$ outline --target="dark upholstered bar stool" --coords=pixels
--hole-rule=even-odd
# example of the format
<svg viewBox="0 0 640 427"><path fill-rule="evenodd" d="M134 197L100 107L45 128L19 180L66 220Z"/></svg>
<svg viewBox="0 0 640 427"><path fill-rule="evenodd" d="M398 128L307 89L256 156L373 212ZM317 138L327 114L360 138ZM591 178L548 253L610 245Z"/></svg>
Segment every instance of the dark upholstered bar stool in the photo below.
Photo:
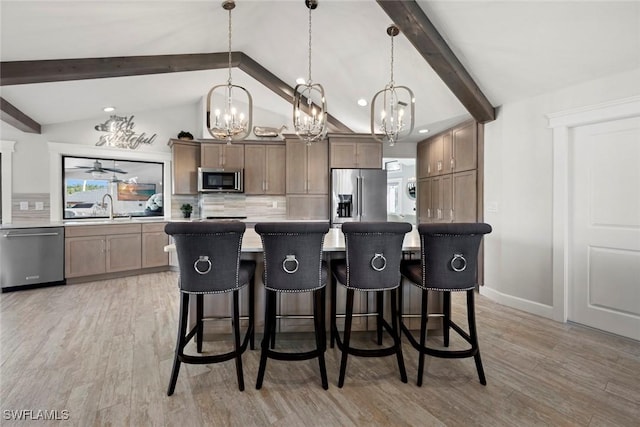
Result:
<svg viewBox="0 0 640 427"><path fill-rule="evenodd" d="M306 360L318 357L323 389L328 389L328 385L324 355L326 350L325 315L325 291L327 275L326 265L322 260L322 252L324 237L329 229L328 223L305 222L294 222L276 223L259 223L255 225L255 230L261 237L263 245L265 266L263 279L266 292L266 299L264 334L261 346L261 355L256 388L261 389L268 358L287 361ZM276 308L276 298L279 293L290 293L292 292L313 292L314 304L313 316L316 342L316 349L304 352L283 352L274 350L277 317Z"/></svg>
<svg viewBox="0 0 640 427"><path fill-rule="evenodd" d="M342 230L345 237L346 261L333 261L332 270L333 281L331 308L332 334L342 352L338 386L343 387L348 355L367 357L379 357L396 355L402 382L408 382L403 359L397 308L397 294L401 280L400 267L404 235L412 229L410 223L386 222L343 223ZM377 292L377 342L381 346L383 327L393 338L393 345L385 348L369 349L360 349L350 346L350 342L353 312L354 290L368 292ZM335 290L338 281L347 288L347 296L343 341L337 329ZM384 319L383 310L384 304L383 291L390 291L391 301L391 325Z"/></svg>
<svg viewBox="0 0 640 427"><path fill-rule="evenodd" d="M235 359L239 390L244 390L244 383L241 357L247 347L249 341L253 342L254 328L254 284L255 262L240 260L242 238L246 228L243 222L192 222L170 223L165 226L165 232L174 238L179 264L179 285L181 297L179 327L173 367L167 395L173 394L177 380L181 362L195 364L205 364L222 362ZM203 328L203 294L219 294L232 292L233 305L231 318L234 338L234 350L223 354L198 356L184 354L184 347L196 335L197 353L202 352ZM244 339L240 338L239 290L249 283L249 306L248 325ZM196 295L196 326L187 333L189 304L190 295Z"/></svg>
<svg viewBox="0 0 640 427"><path fill-rule="evenodd" d="M477 265L479 246L484 234L489 234L492 230L490 225L483 223L449 223L445 224L422 224L418 226L421 240L421 260L402 261L401 274L422 289L422 301L419 343L401 320L401 328L415 349L419 350L419 360L417 385L422 386L425 354L443 358L457 358L474 357L480 383L486 386L486 381L480 355L475 320L474 294L477 281ZM428 304L428 291L443 292L443 339L445 348L449 346L449 332L451 327L472 346L469 350L445 350L426 347L427 322L429 314L427 310ZM466 291L469 334L451 320L451 292Z"/></svg>

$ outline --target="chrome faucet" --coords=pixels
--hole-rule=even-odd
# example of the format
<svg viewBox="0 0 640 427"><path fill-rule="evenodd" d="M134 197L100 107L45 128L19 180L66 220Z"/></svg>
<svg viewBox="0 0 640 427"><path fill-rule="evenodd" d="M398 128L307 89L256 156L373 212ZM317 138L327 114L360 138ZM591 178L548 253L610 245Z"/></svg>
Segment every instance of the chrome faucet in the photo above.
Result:
<svg viewBox="0 0 640 427"><path fill-rule="evenodd" d="M105 202L105 198L107 198L108 197L110 201L109 206L109 219L112 220L113 220L113 199L111 195L107 193L106 192L102 198L102 199L101 203L104 208Z"/></svg>

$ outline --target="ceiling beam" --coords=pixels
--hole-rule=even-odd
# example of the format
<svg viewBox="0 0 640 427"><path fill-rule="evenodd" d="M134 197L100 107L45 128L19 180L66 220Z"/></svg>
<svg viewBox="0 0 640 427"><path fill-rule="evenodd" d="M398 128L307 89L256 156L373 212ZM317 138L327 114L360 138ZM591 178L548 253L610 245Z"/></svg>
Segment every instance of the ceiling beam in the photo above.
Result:
<svg viewBox="0 0 640 427"><path fill-rule="evenodd" d="M0 120L1 120L22 131L28 133L41 134L41 125L33 120L3 98L0 96Z"/></svg>
<svg viewBox="0 0 640 427"><path fill-rule="evenodd" d="M203 54L157 55L147 56L91 58L52 60L14 61L0 63L0 86L93 79L205 70L228 68L228 53ZM294 89L247 55L241 52L233 52L231 65L242 70L288 102L292 102ZM330 132L352 132L349 128L328 113L327 120Z"/></svg>
<svg viewBox="0 0 640 427"><path fill-rule="evenodd" d="M484 123L495 120L495 110L462 64L457 58L446 42L418 4L413 0L377 0L377 2L438 75L454 94L477 122Z"/></svg>

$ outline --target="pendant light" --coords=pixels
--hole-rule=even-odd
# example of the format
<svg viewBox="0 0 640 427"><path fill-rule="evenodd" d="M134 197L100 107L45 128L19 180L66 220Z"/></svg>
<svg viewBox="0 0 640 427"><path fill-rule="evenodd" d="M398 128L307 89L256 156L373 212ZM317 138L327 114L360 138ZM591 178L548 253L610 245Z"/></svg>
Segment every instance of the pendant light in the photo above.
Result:
<svg viewBox="0 0 640 427"><path fill-rule="evenodd" d="M252 98L250 94L245 88L232 84L231 69L231 62L232 58L231 49L232 25L231 12L235 7L235 0L225 0L221 6L228 11L228 79L226 84L214 86L209 92L207 98L206 125L209 133L215 140L226 140L228 144L232 141L243 140L248 136L252 127ZM210 115L213 110L213 117Z"/></svg>
<svg viewBox="0 0 640 427"><path fill-rule="evenodd" d="M393 68L394 66L394 37L399 34L399 29L394 25L390 25L386 30L391 39L391 71L390 82L381 90L374 95L371 105L371 134L377 140L383 142L388 142L391 147L398 141L412 133L414 126L415 100L413 92L407 86L396 86L394 82Z"/></svg>
<svg viewBox="0 0 640 427"><path fill-rule="evenodd" d="M305 0L305 5L309 9L308 58L308 79L305 83L296 85L294 90L293 107L293 123L295 132L297 136L309 145L324 138L326 134L326 121L327 115L324 88L318 83L313 83L311 76L311 64L312 20L311 15L312 11L318 7L318 0Z"/></svg>

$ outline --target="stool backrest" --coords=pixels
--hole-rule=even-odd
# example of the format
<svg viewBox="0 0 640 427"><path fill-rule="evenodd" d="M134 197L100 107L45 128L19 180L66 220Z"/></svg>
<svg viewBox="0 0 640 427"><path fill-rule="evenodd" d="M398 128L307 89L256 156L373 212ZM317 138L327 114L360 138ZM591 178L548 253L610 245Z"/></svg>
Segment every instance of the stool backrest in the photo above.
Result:
<svg viewBox="0 0 640 427"><path fill-rule="evenodd" d="M380 290L393 289L399 286L401 277L400 272L400 264L402 256L402 248L405 234L411 230L411 224L404 222L351 222L342 225L342 231L345 237L345 241L347 264L347 282L345 287L364 290L373 289Z"/></svg>
<svg viewBox="0 0 640 427"><path fill-rule="evenodd" d="M491 225L484 223L447 223L443 224L419 224L418 229L421 239L422 285L425 289L441 290L471 290L477 285L477 262L479 246L484 234L489 234L492 230Z"/></svg>
<svg viewBox="0 0 640 427"><path fill-rule="evenodd" d="M267 289L284 292L295 292L308 291L321 288L326 284L326 275L323 282L322 265L322 251L324 238L329 229L328 223L308 222L273 222L255 224L255 230L261 237L263 246L265 266L264 284Z"/></svg>
<svg viewBox="0 0 640 427"><path fill-rule="evenodd" d="M205 222L176 222L168 223L165 227L165 233L174 238L178 259L180 279L179 284L181 291L189 293L214 293L227 292L239 288L238 276L242 238L246 228L245 224L239 221L221 222Z"/></svg>

